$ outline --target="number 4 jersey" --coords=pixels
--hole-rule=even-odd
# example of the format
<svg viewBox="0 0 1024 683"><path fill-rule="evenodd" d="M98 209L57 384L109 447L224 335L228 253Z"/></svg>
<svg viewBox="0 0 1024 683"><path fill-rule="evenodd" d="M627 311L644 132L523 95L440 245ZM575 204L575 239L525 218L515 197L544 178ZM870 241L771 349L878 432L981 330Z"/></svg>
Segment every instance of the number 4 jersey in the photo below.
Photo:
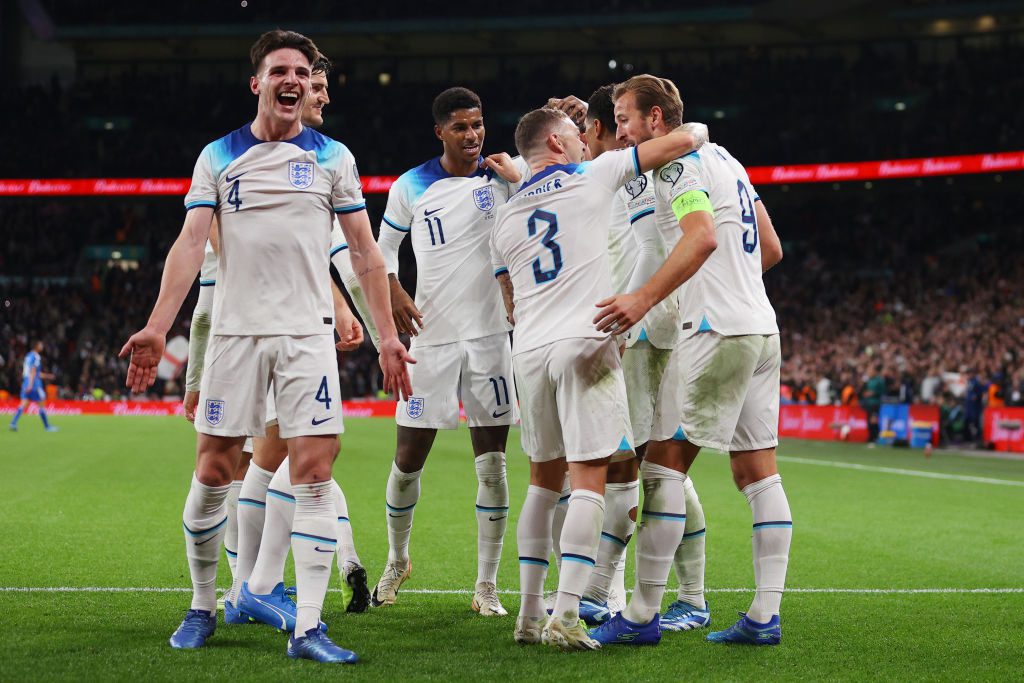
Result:
<svg viewBox="0 0 1024 683"><path fill-rule="evenodd" d="M595 304L613 293L608 253L611 207L616 193L626 182L640 174L635 149L605 152L594 161L575 164L549 166L536 174L500 209L491 239L492 257L496 275L508 271L514 287L515 312L514 355L563 339L578 338L605 339L608 335L597 331L592 321L597 311Z"/></svg>
<svg viewBox="0 0 1024 683"><path fill-rule="evenodd" d="M742 165L722 146L708 142L697 152L693 152L663 166L654 173L657 204L656 218L667 244L674 245L682 234L672 206L674 202L686 202L680 198L691 192L702 192L708 196L713 213L718 247L695 274L677 290L682 322L682 339L698 332L713 331L724 336L779 333L775 313L768 299L762 279L761 256L754 202L760 201Z"/></svg>

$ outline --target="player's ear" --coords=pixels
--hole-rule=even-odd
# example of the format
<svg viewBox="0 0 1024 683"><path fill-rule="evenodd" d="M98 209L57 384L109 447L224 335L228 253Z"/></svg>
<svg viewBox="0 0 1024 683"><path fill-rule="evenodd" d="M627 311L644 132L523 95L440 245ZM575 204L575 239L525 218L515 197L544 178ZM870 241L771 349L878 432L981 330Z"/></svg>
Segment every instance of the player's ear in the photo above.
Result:
<svg viewBox="0 0 1024 683"><path fill-rule="evenodd" d="M655 105L651 109L650 114L649 114L651 123L650 124L652 129L657 127L658 123L664 121L663 112L660 106Z"/></svg>
<svg viewBox="0 0 1024 683"><path fill-rule="evenodd" d="M259 79L254 75L250 77L250 88L251 92L255 95L259 95Z"/></svg>
<svg viewBox="0 0 1024 683"><path fill-rule="evenodd" d="M442 133L442 129L441 126L435 123L434 130L436 138L443 141Z"/></svg>

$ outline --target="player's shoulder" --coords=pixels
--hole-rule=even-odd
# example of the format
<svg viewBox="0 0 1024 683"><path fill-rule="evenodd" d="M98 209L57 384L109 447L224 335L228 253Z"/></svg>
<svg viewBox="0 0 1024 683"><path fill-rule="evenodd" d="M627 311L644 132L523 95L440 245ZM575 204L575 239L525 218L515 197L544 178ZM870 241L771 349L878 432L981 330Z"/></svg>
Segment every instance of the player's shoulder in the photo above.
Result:
<svg viewBox="0 0 1024 683"><path fill-rule="evenodd" d="M261 142L251 133L251 124L247 123L241 127L207 144L200 155L201 159L205 158L213 171L215 176L219 176L230 163Z"/></svg>
<svg viewBox="0 0 1024 683"><path fill-rule="evenodd" d="M317 153L317 163L322 167L337 167L342 159L349 159L353 157L352 153L345 144L310 127L304 127L299 135L286 141L306 151Z"/></svg>

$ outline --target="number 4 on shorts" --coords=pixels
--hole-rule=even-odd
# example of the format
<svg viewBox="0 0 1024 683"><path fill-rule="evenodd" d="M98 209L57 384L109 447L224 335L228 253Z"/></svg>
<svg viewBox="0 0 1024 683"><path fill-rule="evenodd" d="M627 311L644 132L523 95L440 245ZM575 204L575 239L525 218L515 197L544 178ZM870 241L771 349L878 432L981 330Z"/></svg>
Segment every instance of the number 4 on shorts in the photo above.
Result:
<svg viewBox="0 0 1024 683"><path fill-rule="evenodd" d="M315 396L315 400L324 404L326 410L330 410L332 398L329 395L328 382L327 377L323 376L318 390Z"/></svg>

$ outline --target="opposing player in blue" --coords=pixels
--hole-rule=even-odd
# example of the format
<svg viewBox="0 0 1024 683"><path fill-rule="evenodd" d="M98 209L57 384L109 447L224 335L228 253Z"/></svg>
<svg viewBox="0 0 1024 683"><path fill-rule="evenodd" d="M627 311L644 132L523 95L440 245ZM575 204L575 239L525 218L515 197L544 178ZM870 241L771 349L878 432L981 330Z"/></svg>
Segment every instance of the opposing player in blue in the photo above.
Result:
<svg viewBox="0 0 1024 683"><path fill-rule="evenodd" d="M58 428L50 424L43 403L45 399L45 391L42 379L53 379L53 374L41 373L41 354L44 347L44 343L40 340L35 342L31 351L26 354L23 367L23 379L20 393L21 403L8 426L11 431L17 431L19 420L30 402L38 403L39 415L47 432L57 432Z"/></svg>
<svg viewBox="0 0 1024 683"><path fill-rule="evenodd" d="M259 98L256 119L208 145L198 159L185 203L187 213L182 230L166 258L159 295L146 327L130 337L120 356L131 356L126 385L136 392L152 385L169 329L199 269L215 213L219 222L220 256L209 343L201 388L202 402L195 418L198 437L196 466L183 514L184 535L193 589L191 608L169 641L173 648L201 648L216 629L216 571L226 523L226 500L246 435L264 434L267 394L273 383L280 435L288 441L295 507L291 542L296 568L297 604L295 628L287 649L288 656L328 663L350 663L358 660L355 653L333 644L319 624L338 539L331 471L343 429L330 281L327 277L333 215L337 213L381 339L380 363L386 388L406 397L410 390L406 363L414 362L399 340L391 316L384 262L372 236L354 157L344 145L301 125L301 114L310 90L311 69L320 52L311 40L296 32L276 30L263 34L252 47L250 91ZM261 267L273 258L274 268Z"/></svg>

